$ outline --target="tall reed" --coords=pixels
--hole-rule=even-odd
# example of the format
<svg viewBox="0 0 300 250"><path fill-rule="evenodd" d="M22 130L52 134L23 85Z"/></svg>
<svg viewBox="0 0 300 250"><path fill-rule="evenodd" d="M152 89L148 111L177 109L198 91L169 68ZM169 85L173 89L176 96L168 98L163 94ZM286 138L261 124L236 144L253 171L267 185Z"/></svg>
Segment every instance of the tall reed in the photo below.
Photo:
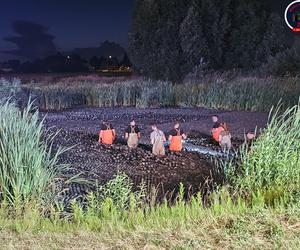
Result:
<svg viewBox="0 0 300 250"><path fill-rule="evenodd" d="M245 145L241 147L241 162L238 168L231 169L230 176L234 187L245 192L250 194L258 190L264 190L267 196L270 195L280 196L289 195L298 195L300 187L300 101L298 104L282 112L282 105L275 109L270 114L270 119L267 128L263 130L261 134L255 142L250 148Z"/></svg>
<svg viewBox="0 0 300 250"><path fill-rule="evenodd" d="M23 206L33 201L40 202L49 189L49 186L54 177L59 174L65 167L58 164L58 156L65 150L61 147L54 153L52 149L52 142L54 135L46 135L46 141L42 140L44 131L43 126L43 121L39 121L38 112L31 112L31 103L24 110L20 110L12 103L8 101L2 101L0 104L0 199L14 206Z"/></svg>
<svg viewBox="0 0 300 250"><path fill-rule="evenodd" d="M123 81L111 83L107 83L91 81L75 81L71 84L70 79L66 82L50 83L47 85L37 83L25 86L33 96L37 98L39 107L45 109L54 109L58 110L78 106L107 107L126 107L130 106L139 108L173 106L194 107L203 107L253 111L261 111L268 112L280 99L285 107L296 105L300 94L300 82L298 78L268 78L246 77L239 76L231 78L219 76L216 77L212 76L200 80L196 82L188 82L181 84L174 84L170 82L156 81L141 79Z"/></svg>

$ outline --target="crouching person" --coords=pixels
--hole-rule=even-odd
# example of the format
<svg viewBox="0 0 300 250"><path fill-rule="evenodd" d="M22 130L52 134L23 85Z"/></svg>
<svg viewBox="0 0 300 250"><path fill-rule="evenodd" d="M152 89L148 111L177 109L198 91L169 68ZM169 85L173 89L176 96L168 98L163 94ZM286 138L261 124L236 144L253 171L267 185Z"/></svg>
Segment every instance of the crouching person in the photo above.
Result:
<svg viewBox="0 0 300 250"><path fill-rule="evenodd" d="M166 142L166 138L163 132L164 131L159 130L156 125L152 125L152 131L153 131L150 136L152 147L153 145L152 152L153 154L159 156L163 156L165 155L165 151L164 144Z"/></svg>
<svg viewBox="0 0 300 250"><path fill-rule="evenodd" d="M232 147L231 139L231 135L226 124L227 123L223 123L219 126L221 126L222 130L220 133L219 138L219 143L223 151L230 150Z"/></svg>
<svg viewBox="0 0 300 250"><path fill-rule="evenodd" d="M114 128L113 128L112 124L111 124L107 121L103 121L101 125L101 129L99 133L99 143L105 144L108 145L112 145L116 137L116 133Z"/></svg>
<svg viewBox="0 0 300 250"><path fill-rule="evenodd" d="M252 130L249 130L246 134L246 144L250 147L252 147L254 140L255 142L256 136L256 132Z"/></svg>
<svg viewBox="0 0 300 250"><path fill-rule="evenodd" d="M170 143L169 148L171 152L178 152L182 151L183 147L182 140L185 140L187 137L183 131L183 130L180 129L180 125L179 123L175 123L174 127L171 131L169 137L169 139Z"/></svg>
<svg viewBox="0 0 300 250"><path fill-rule="evenodd" d="M125 139L127 140L127 144L129 148L136 148L138 146L139 140L141 136L139 127L136 124L134 120L132 121L131 121L129 126L128 127L125 132Z"/></svg>

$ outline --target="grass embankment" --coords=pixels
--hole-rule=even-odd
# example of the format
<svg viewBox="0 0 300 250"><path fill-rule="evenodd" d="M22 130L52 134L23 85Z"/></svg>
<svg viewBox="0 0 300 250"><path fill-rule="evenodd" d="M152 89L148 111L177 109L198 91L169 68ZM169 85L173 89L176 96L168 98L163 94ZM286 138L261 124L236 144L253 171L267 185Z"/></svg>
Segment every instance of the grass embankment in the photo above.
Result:
<svg viewBox="0 0 300 250"><path fill-rule="evenodd" d="M5 183L0 179L2 204L0 211L0 231L1 247L14 249L43 248L87 249L94 248L147 249L173 249L229 248L266 249L283 248L300 249L300 205L299 201L300 175L300 104L282 113L276 111L268 126L250 150L245 147L241 149L242 161L238 165L229 163L225 164L228 181L227 185L213 192L207 198L205 207L200 192L188 201L183 200L184 191L181 187L176 202L159 204L145 198L143 191L133 192L131 182L126 176L120 175L103 187L99 187L98 192L89 195L89 208L83 209L74 202L73 213L61 218L61 211L54 203L45 205L44 198L48 190L45 185L37 189L31 183L37 182L35 174L44 173L47 178L41 177L42 182L51 186L53 175L45 174L45 170L56 168L55 158L48 158L47 147L41 141L40 133L32 134L35 129L39 130L40 123L36 123L36 114L32 115L28 112L21 112L12 106L7 104L1 107L1 114L10 119L1 119L0 139L1 143L0 160L0 170L2 177L7 175ZM31 144L35 146L29 149L22 148ZM11 168L15 171L11 174L6 175ZM10 135L12 140L2 139ZM12 191L19 187L17 192ZM45 217L45 209L48 213Z"/></svg>
<svg viewBox="0 0 300 250"><path fill-rule="evenodd" d="M193 83L173 84L169 82L155 81L141 79L122 81L111 83L105 83L90 79L85 80L81 78L53 83L39 85L38 83L30 84L26 86L34 96L39 98L39 106L44 109L61 109L84 105L94 107L99 107L130 106L142 108L164 106L203 107L236 110L259 111L268 112L274 104L281 99L285 107L291 106L297 104L300 92L300 82L299 78L268 78L246 77L238 76L232 77L213 75Z"/></svg>
<svg viewBox="0 0 300 250"><path fill-rule="evenodd" d="M275 209L259 207L248 209L240 212L238 208L227 208L222 205L222 210L204 209L199 205L178 206L171 208L158 208L153 210L145 215L141 212L131 212L121 218L113 215L96 219L91 217L81 221L59 221L42 219L33 215L23 219L12 221L2 219L0 232L1 248L6 249L221 249L300 249L300 217L298 208L282 209Z"/></svg>

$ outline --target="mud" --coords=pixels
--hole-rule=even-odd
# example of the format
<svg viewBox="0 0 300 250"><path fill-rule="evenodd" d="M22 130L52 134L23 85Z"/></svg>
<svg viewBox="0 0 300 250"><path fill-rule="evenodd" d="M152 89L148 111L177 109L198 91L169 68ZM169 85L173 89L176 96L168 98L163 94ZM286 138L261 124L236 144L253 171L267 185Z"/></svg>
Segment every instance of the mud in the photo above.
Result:
<svg viewBox="0 0 300 250"><path fill-rule="evenodd" d="M187 133L190 143L218 151L220 147L212 142L209 135L212 114L219 114L220 120L228 123L232 134L235 138L234 142L235 148L241 143L246 130L265 126L267 119L267 114L261 113L256 113L213 110L201 108L189 109L146 109L124 108L87 108L57 112L41 113L45 126L53 131L61 130L55 141L55 146L73 147L60 158L60 162L68 164L73 168L70 174L81 173L82 177L103 184L112 178L119 171L124 172L133 180L136 188L143 181L150 190L151 186L158 187L159 192L158 196L162 197L178 188L179 183L183 183L186 188L193 192L210 188L216 183L222 183L222 171L218 170L210 156L203 154L187 152L175 153L168 152L166 157L157 157L151 154L151 148L149 144L150 124L155 123L167 134L175 121L180 121L183 130ZM109 119L117 131L118 137L116 144L112 146L101 145L97 142L100 123L104 117ZM141 128L142 136L141 145L136 149L129 149L126 145L122 132L133 117ZM92 187L87 187L80 185L72 184L66 199L71 199L87 193Z"/></svg>

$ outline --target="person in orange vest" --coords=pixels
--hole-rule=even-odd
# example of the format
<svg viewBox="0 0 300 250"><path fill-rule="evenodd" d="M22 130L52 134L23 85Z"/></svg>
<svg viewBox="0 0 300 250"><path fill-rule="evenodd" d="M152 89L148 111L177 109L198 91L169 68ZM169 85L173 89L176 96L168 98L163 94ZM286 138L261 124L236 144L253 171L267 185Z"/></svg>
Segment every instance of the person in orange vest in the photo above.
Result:
<svg viewBox="0 0 300 250"><path fill-rule="evenodd" d="M128 147L131 148L136 148L138 146L139 140L141 136L140 130L138 126L136 124L134 120L132 120L127 128L125 132L125 138L127 141Z"/></svg>
<svg viewBox="0 0 300 250"><path fill-rule="evenodd" d="M105 144L108 145L112 145L115 139L116 135L115 129L113 127L108 121L103 121L103 123L101 125L101 129L99 133L99 143Z"/></svg>
<svg viewBox="0 0 300 250"><path fill-rule="evenodd" d="M179 123L175 123L174 128L170 131L169 140L170 144L169 146L169 150L172 152L178 152L182 151L183 147L182 140L187 138L186 134L180 129L180 125Z"/></svg>
<svg viewBox="0 0 300 250"><path fill-rule="evenodd" d="M219 121L219 117L217 115L213 115L212 118L212 120L214 124L211 130L211 133L214 140L219 143L220 141L220 135L223 130L224 132L224 128L221 125Z"/></svg>

